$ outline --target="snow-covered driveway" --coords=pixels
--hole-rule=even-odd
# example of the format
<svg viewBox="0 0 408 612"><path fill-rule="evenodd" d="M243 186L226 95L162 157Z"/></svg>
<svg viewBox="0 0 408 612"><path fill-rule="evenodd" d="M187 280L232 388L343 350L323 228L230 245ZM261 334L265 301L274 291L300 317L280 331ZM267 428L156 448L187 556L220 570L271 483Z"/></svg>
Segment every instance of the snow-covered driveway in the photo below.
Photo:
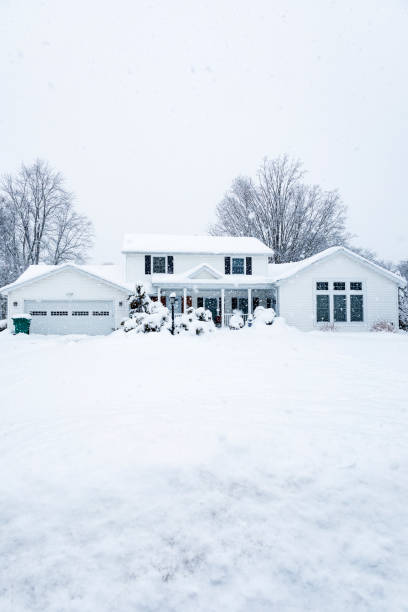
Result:
<svg viewBox="0 0 408 612"><path fill-rule="evenodd" d="M102 338L11 336L6 332L0 333L0 610L7 612L39 611L44 612L198 612L373 611L396 612L408 609L408 334L303 334L278 323L261 333L256 330L218 332L206 338L116 334Z"/></svg>

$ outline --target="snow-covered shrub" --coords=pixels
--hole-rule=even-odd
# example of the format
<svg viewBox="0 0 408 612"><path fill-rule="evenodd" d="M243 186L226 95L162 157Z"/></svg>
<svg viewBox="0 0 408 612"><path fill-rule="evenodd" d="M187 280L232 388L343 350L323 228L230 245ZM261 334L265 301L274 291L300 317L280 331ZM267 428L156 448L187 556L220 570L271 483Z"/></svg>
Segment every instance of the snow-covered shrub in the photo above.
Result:
<svg viewBox="0 0 408 612"><path fill-rule="evenodd" d="M389 321L385 320L379 320L374 323L371 328L370 331L379 332L386 332L393 333L396 331L393 323Z"/></svg>
<svg viewBox="0 0 408 612"><path fill-rule="evenodd" d="M328 322L321 324L317 327L320 331L331 332L335 332L336 330L335 324L332 322Z"/></svg>
<svg viewBox="0 0 408 612"><path fill-rule="evenodd" d="M230 329L232 330L236 330L240 329L244 327L244 320L240 311L234 311L234 312L230 318L228 324Z"/></svg>
<svg viewBox="0 0 408 612"><path fill-rule="evenodd" d="M0 320L0 332L5 330L7 327L7 319L4 319Z"/></svg>
<svg viewBox="0 0 408 612"><path fill-rule="evenodd" d="M134 330L138 333L158 332L164 329L168 328L170 321L169 310L159 302L153 302L147 294L142 284L137 284L135 293L129 297L129 304L130 308L129 315L129 319L124 321L123 326L124 331L127 332Z"/></svg>
<svg viewBox="0 0 408 612"><path fill-rule="evenodd" d="M180 333L187 332L193 335L202 335L206 333L213 332L215 329L211 311L205 309L201 307L196 309L190 306L182 316L177 318L175 332Z"/></svg>
<svg viewBox="0 0 408 612"><path fill-rule="evenodd" d="M272 325L276 316L276 314L273 308L266 308L262 306L258 306L254 311L255 323L258 324Z"/></svg>

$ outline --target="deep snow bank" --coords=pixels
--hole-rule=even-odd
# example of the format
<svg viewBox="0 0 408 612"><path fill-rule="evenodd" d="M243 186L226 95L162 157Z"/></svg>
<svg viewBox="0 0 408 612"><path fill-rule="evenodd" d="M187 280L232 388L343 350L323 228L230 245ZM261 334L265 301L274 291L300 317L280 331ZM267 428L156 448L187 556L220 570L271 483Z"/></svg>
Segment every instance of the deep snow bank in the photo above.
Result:
<svg viewBox="0 0 408 612"><path fill-rule="evenodd" d="M408 337L404 335L350 334L305 334L277 322L263 332L252 329L196 337L155 334L127 336L120 332L106 338L13 336L7 331L0 335L0 517L3 531L0 541L0 609L15 611L182 611L403 610L407 600L406 561L408 555L407 486L408 477L407 390Z"/></svg>

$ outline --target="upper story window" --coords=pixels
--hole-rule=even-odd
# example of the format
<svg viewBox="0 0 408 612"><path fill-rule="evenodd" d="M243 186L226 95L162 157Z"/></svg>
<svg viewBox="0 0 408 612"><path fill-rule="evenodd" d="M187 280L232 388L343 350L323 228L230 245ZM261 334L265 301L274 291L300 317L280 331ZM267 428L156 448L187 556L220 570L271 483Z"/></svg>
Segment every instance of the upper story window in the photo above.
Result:
<svg viewBox="0 0 408 612"><path fill-rule="evenodd" d="M321 291L328 291L329 289L329 283L326 281L322 282L317 282L316 285L316 290Z"/></svg>
<svg viewBox="0 0 408 612"><path fill-rule="evenodd" d="M362 282L350 282L350 290L353 291L361 291L362 289Z"/></svg>
<svg viewBox="0 0 408 612"><path fill-rule="evenodd" d="M224 270L226 275L230 274L245 275L252 275L252 257L248 256L249 257L225 257Z"/></svg>
<svg viewBox="0 0 408 612"><path fill-rule="evenodd" d="M156 274L165 274L166 272L169 274L174 274L174 257L170 255L168 256L159 256L145 255L145 274L149 275L153 273Z"/></svg>
<svg viewBox="0 0 408 612"><path fill-rule="evenodd" d="M166 273L166 258L163 256L154 256L153 259L153 273L162 274Z"/></svg>
<svg viewBox="0 0 408 612"><path fill-rule="evenodd" d="M232 274L244 274L244 258L232 258Z"/></svg>

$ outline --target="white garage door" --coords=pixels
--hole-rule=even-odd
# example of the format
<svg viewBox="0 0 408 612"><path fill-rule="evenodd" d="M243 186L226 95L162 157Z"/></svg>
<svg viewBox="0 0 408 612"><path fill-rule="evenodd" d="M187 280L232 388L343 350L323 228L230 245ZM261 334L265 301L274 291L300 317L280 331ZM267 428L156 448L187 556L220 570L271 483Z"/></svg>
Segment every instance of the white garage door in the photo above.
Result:
<svg viewBox="0 0 408 612"><path fill-rule="evenodd" d="M32 301L26 300L24 304L26 312L32 315L30 330L31 333L45 334L87 334L94 335L110 333L114 327L113 301Z"/></svg>

